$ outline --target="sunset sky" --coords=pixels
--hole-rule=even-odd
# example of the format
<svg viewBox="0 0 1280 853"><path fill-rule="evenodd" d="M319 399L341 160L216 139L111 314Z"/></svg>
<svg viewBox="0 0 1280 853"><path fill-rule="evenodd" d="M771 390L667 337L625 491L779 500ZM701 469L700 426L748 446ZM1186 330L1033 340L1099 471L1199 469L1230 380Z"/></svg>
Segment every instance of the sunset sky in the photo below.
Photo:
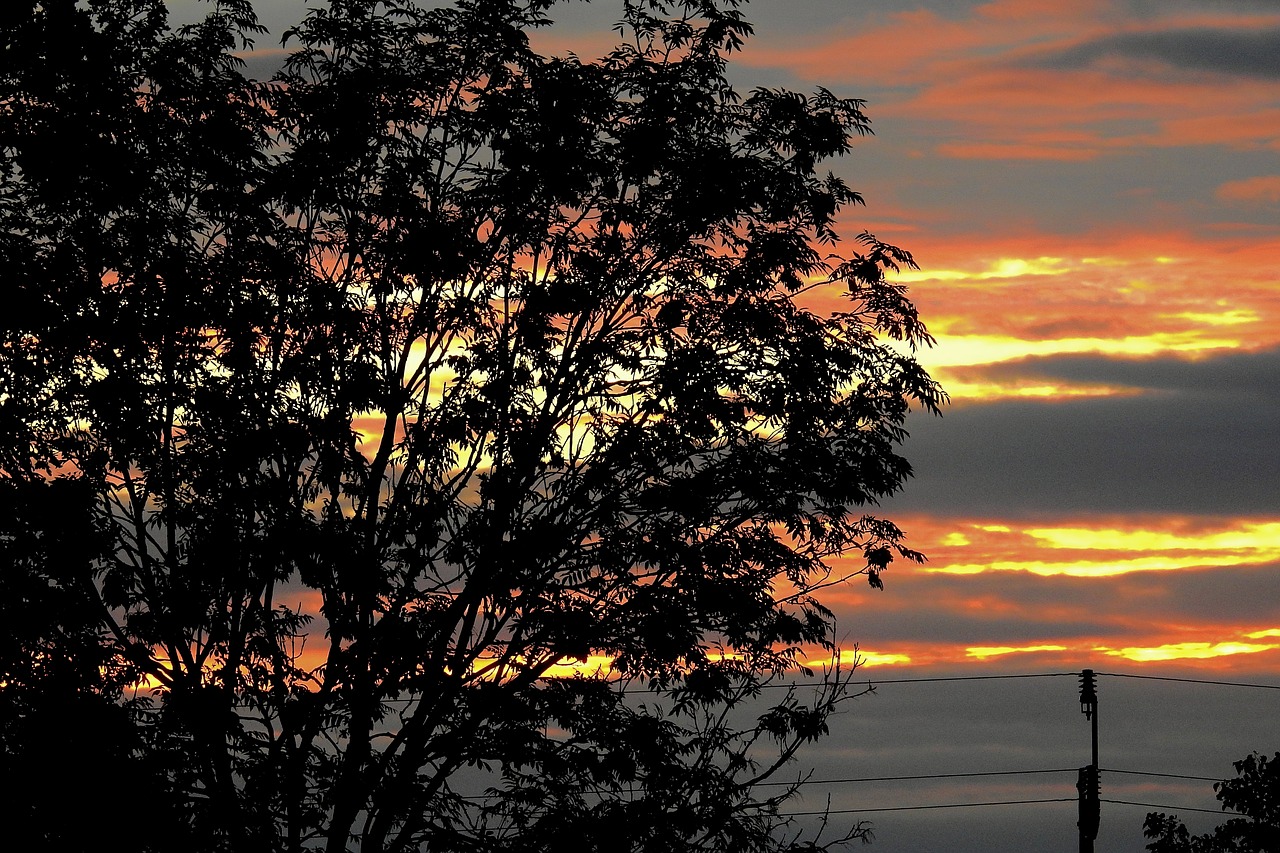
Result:
<svg viewBox="0 0 1280 853"><path fill-rule="evenodd" d="M1102 0L997 0L993 2L808 2L755 4L759 36L745 51L741 73L771 85L828 88L865 99L876 133L837 168L867 197L867 206L847 213L849 236L864 227L913 251L922 269L903 276L939 342L925 358L954 397L944 418L915 418L907 451L917 477L886 510L908 529L929 563L888 573L884 593L856 586L840 597L842 627L868 656L868 679L1081 670L1280 684L1280 193L1280 6L1273 2ZM1074 677L884 686L849 712L844 759L832 778L1077 767L1088 762L1088 725L1078 710ZM1250 750L1280 751L1280 691L1102 677L1099 686L1102 768L1219 777ZM1075 850L1075 803L870 814L880 850ZM1075 796L1073 773L834 786L828 790L846 808ZM1209 782L1103 773L1103 798L1216 809ZM1098 851L1141 851L1144 808L1104 803ZM1180 813L1197 832L1220 822L1216 815Z"/></svg>
<svg viewBox="0 0 1280 853"><path fill-rule="evenodd" d="M913 252L922 269L902 274L938 342L924 357L954 399L943 418L913 418L906 453L917 472L906 492L881 509L906 529L929 563L891 568L883 593L859 584L831 595L849 649L858 644L868 680L1096 671L1280 685L1280 181L1280 5L1272 0L936 0L759 0L745 10L758 31L733 66L736 84L813 88L864 99L876 133L834 166L868 202L842 216L846 238L866 229ZM820 779L1074 768L1088 763L1088 725L1080 714L1074 677L885 685L851 705L815 757ZM1103 676L1099 685L1103 768L1220 777L1249 751L1280 751L1280 691ZM874 813L877 851L1076 850L1075 803ZM840 809L1075 797L1073 772L1040 775L831 785L795 807ZM1216 808L1210 782L1104 773L1103 797L1160 805ZM588 44L618 17L617 2L566 5L563 30L545 35L548 44ZM1143 807L1104 804L1097 851L1141 851ZM281 30L307 7L301 0L258 0L272 33L249 67L269 67ZM1219 822L1215 816L1179 812L1197 832Z"/></svg>

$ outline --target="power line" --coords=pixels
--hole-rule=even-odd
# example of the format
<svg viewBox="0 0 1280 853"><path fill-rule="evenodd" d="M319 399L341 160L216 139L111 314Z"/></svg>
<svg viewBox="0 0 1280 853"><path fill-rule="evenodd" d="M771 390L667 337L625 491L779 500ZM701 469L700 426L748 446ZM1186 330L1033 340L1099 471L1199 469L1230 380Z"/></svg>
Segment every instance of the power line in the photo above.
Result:
<svg viewBox="0 0 1280 853"><path fill-rule="evenodd" d="M1021 679L1078 676L1078 672L1062 672L978 675L970 676L932 677L870 680L850 679L845 683L848 687L896 684L955 682L1005 679ZM598 679L599 683L610 685L622 685L620 692L632 695L658 695L670 693L684 688L679 682L668 687L654 687L629 686L627 682L619 679ZM816 680L804 682L764 683L751 686L753 690L816 688L831 687L839 682L833 680ZM382 700L384 704L409 703L417 700L410 698L389 698ZM555 676L545 679L549 681L573 681L574 677ZM585 677L584 681L597 681Z"/></svg>
<svg viewBox="0 0 1280 853"><path fill-rule="evenodd" d="M1077 798L1072 797L952 803L930 804L907 806L895 806L805 811L780 813L781 818L887 812L964 808L1076 802ZM461 799L471 801L489 799L493 795L462 795ZM1138 803L1129 803L1122 801L1103 800L1106 802L1114 802L1133 805L1149 805ZM1157 808L1175 808L1163 806L1151 806ZM1200 808L1199 811L1209 811Z"/></svg>
<svg viewBox="0 0 1280 853"><path fill-rule="evenodd" d="M834 784L892 781L923 780L958 778L1004 776L1041 774L1072 773L1078 772L1076 768L1062 768L1060 769L1028 770L973 772L913 775L826 779L801 780L795 783L785 782L765 782L757 783L756 787L776 786Z"/></svg>
<svg viewBox="0 0 1280 853"><path fill-rule="evenodd" d="M1001 674L885 679L849 680L849 686L864 684L869 687L888 684L932 683L1041 678L1072 677L1080 676L1078 671L1059 672ZM1280 685L1239 682L1099 671L1097 675L1115 677L1250 688L1280 690ZM809 682L777 683L756 685L756 689L789 689L831 686L831 681L813 681ZM627 688L625 692L640 694L665 693L674 688L657 689L648 688Z"/></svg>
<svg viewBox="0 0 1280 853"><path fill-rule="evenodd" d="M997 806L1076 802L1078 798L1046 798L1038 799L954 803L872 808L846 809L823 811L789 812L784 816L791 817L902 811ZM1100 802L1112 804L1127 805L1181 812L1200 812L1220 815L1224 813L1221 809L1216 810L1196 807L1165 805L1105 798L1101 798Z"/></svg>
<svg viewBox="0 0 1280 853"><path fill-rule="evenodd" d="M825 779L810 779L791 782L774 781L757 783L752 787L780 787L816 785L828 785L896 781L908 781L965 778L1073 773L1078 772L1078 767L1041 769L947 773ZM1222 781L1221 777L1214 777L1102 768L1100 772L1105 773L1170 778L1200 781ZM589 793L605 793L609 790L601 788L589 791Z"/></svg>
<svg viewBox="0 0 1280 853"><path fill-rule="evenodd" d="M849 686L866 685L925 683L973 681L1004 679L1020 679L1079 676L1077 671L1065 672L1028 673L1012 674L994 674L970 676L932 677L889 679L851 679L847 682ZM807 687L819 687L830 686L834 681L819 681L765 684L755 685L759 689L791 689ZM674 689L627 688L628 693L664 693Z"/></svg>
<svg viewBox="0 0 1280 853"><path fill-rule="evenodd" d="M1101 772L1119 774L1171 778L1202 781L1219 782L1223 781L1223 777L1213 777L1177 774L1137 771L1102 768Z"/></svg>
<svg viewBox="0 0 1280 853"><path fill-rule="evenodd" d="M1224 681L1164 676L1134 674L1130 673L1097 672L1098 675L1115 677L1201 684L1223 686L1243 687L1247 688L1280 690L1280 685Z"/></svg>
<svg viewBox="0 0 1280 853"><path fill-rule="evenodd" d="M1076 773L1078 768L1056 768L1049 769L973 772L887 776L831 779L810 779L791 782L776 781L755 783L752 787L801 787L809 785L827 785L893 781L908 781L942 779L1048 774ZM605 794L610 793L610 789L602 788L584 790L583 793ZM500 792L494 795L486 795L464 796L463 799L480 799L493 796L501 796Z"/></svg>
<svg viewBox="0 0 1280 853"><path fill-rule="evenodd" d="M1108 799L1103 798L1100 801L1105 803L1138 806L1149 808L1162 809L1174 811L1185 811L1209 813L1222 815L1225 811L1221 809L1215 810L1195 807L1162 805L1139 802Z"/></svg>
<svg viewBox="0 0 1280 853"><path fill-rule="evenodd" d="M791 817L883 812L924 810L1033 804L1068 802L1076 802L1075 796L1068 798L1057 798L957 803L935 804L907 806L851 809L835 809L827 811L789 812L782 816Z"/></svg>
<svg viewBox="0 0 1280 853"><path fill-rule="evenodd" d="M982 675L976 676L930 677L899 679L891 679L869 680L865 682L870 685L889 684L943 682L1008 679L1037 678L1071 676L1078 676L1080 672L1075 671L1071 672L1062 672L1011 674Z"/></svg>
<svg viewBox="0 0 1280 853"><path fill-rule="evenodd" d="M833 784L944 779L1068 773L1077 773L1078 767L1066 768L948 773L829 779L819 779L799 780L795 782L757 782L756 787L776 787ZM1126 770L1110 768L1100 768L1102 773L1168 778L1198 781L1219 782L1223 781L1223 777Z"/></svg>
<svg viewBox="0 0 1280 853"><path fill-rule="evenodd" d="M1040 678L1072 677L1079 676L1079 671L1059 672L999 674L886 679L852 679L846 682L847 686L865 685L871 687L890 684L911 684ZM1280 685L1265 684L1114 672L1097 671L1097 675L1114 677L1260 689L1280 690ZM625 680L601 679L603 683L610 685L621 685L621 692L637 695L665 694L683 688L677 683L665 688L629 686ZM830 687L838 682L826 680L816 680L803 682L768 683L753 685L753 690L816 688ZM388 698L381 701L385 704L407 704L417 700L412 698ZM558 676L547 679L551 681L574 680Z"/></svg>

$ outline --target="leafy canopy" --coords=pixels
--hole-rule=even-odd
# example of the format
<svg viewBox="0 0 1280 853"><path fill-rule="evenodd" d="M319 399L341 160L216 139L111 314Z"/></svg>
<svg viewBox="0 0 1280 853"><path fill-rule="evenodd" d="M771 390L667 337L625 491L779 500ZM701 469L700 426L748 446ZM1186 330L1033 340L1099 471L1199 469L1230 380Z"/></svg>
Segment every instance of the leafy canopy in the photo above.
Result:
<svg viewBox="0 0 1280 853"><path fill-rule="evenodd" d="M1265 755L1254 753L1233 763L1238 778L1214 783L1213 788L1223 810L1236 812L1240 816L1229 819L1209 833L1193 836L1174 814L1148 813L1144 823L1144 836L1153 840L1145 848L1153 853L1269 853L1280 848L1280 752L1270 759Z"/></svg>
<svg viewBox="0 0 1280 853"><path fill-rule="evenodd" d="M101 730L95 762L132 793L110 809L119 826L150 822L143 849L552 850L571 832L582 850L805 850L828 842L790 830L779 809L796 788L757 788L821 734L848 681L835 667L812 695L761 691L821 648L835 653L834 618L815 593L862 572L874 586L895 556L919 560L893 524L866 509L901 487L911 470L897 452L910 405L936 412L945 397L912 356L929 338L904 290L884 277L912 257L865 234L842 255L836 217L861 198L821 165L870 129L859 100L768 89L738 95L725 78L726 63L752 31L734 0L630 0L621 4L617 44L595 60L535 49L561 5L550 0L464 0L438 9L407 0L327 0L284 37L288 55L274 81L249 79L238 56L262 32L248 0L213 1L203 22L174 30L160 0L24 0L6 15L0 87L0 262L7 288L0 359L0 618L13 629L0 657L0 741L18 767L40 766L45 711L70 707ZM47 842L92 843L38 788L15 801L20 822ZM566 678L563 663L591 659L609 664Z"/></svg>

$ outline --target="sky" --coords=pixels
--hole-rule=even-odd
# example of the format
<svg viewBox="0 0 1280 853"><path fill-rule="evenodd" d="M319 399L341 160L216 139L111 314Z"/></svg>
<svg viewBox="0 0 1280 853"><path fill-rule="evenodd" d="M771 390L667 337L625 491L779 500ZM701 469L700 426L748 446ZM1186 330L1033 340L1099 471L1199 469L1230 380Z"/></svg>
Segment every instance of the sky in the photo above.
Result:
<svg viewBox="0 0 1280 853"><path fill-rule="evenodd" d="M876 133L836 167L868 201L845 215L847 236L866 229L913 252L921 269L902 276L939 343L922 357L953 396L944 417L915 416L905 451L917 476L883 511L905 527L929 563L886 572L884 593L856 586L838 595L841 627L867 658L868 680L1080 671L1280 684L1280 160L1280 3L1210 0L994 0L990 2L808 2L755 4L758 33L740 63L766 83L864 98ZM1088 764L1089 736L1072 676L882 685L832 728L844 759L828 778L1066 768ZM1112 677L1099 677L1100 765L1110 769L1221 777L1248 751L1280 751L1280 691ZM873 850L1076 850L1075 803L868 813L877 830ZM837 785L829 789L842 808L1075 797L1073 772L1004 777ZM1215 809L1210 782L1103 772L1103 798ZM1103 803L1097 851L1141 851L1144 808ZM1194 831L1206 831L1219 816L1180 811Z"/></svg>
<svg viewBox="0 0 1280 853"><path fill-rule="evenodd" d="M744 9L757 28L731 73L742 89L763 84L863 98L875 132L832 167L867 199L840 219L845 238L866 230L913 253L921 269L901 274L938 343L922 357L953 397L943 417L913 416L905 452L917 472L905 491L876 510L898 522L930 560L920 567L893 565L881 593L858 583L829 596L850 656L857 647L864 680L884 682L833 722L831 738L806 757L826 779L1053 769L1056 773L815 785L798 808L850 809L1075 797L1075 769L1089 762L1089 725L1080 713L1075 676L1047 674L1099 670L1099 699L1103 797L1172 807L1198 832L1220 820L1175 807L1216 808L1209 781L1138 775L1160 773L1222 778L1246 753L1280 751L1280 690L1155 680L1174 678L1280 685L1280 99L1280 2L1257 0L759 0ZM835 815L874 821L874 852L1076 850L1075 802ZM1142 851L1143 807L1104 803L1098 852ZM618 4L600 1L561 12L567 39L608 31ZM259 11L275 33L302 14L302 0L259 0ZM1012 675L1044 677L894 684L903 679Z"/></svg>

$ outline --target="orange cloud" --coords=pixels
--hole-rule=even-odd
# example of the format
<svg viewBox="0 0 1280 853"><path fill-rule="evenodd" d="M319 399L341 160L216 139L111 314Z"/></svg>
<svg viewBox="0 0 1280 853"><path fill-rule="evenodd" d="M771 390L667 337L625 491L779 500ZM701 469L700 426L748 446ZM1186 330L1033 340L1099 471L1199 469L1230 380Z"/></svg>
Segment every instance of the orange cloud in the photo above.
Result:
<svg viewBox="0 0 1280 853"><path fill-rule="evenodd" d="M1274 87L1257 82L1239 82L1228 88L1210 79L1138 76L1129 69L1038 69L1012 66L981 70L940 80L909 99L877 108L877 116L943 122L952 127L936 150L945 156L1065 160L1085 160L1119 150L1188 145L1224 145L1236 148L1274 149L1280 127L1280 111L1274 110ZM1212 113L1185 117L1186 103L1212 104Z"/></svg>
<svg viewBox="0 0 1280 853"><path fill-rule="evenodd" d="M1280 562L1280 517L1244 519L1177 516L1106 516L1029 520L973 519L915 515L896 519L910 535L910 545L928 554L928 563L908 570L919 576L938 575L974 575L992 572L1016 572L1050 576L1103 577L1141 571L1189 569L1205 570L1233 566L1254 566ZM888 604L884 595L856 587L833 590L843 605ZM964 596L947 601L947 607L962 611L968 607ZM994 603L981 595L970 602L977 609L989 609Z"/></svg>
<svg viewBox="0 0 1280 853"><path fill-rule="evenodd" d="M1259 98L1251 107L1238 98L1216 106L1211 114L1167 120L1164 133L1160 139L1149 139L1149 143L1191 145L1220 144L1243 150L1280 150L1280 110L1270 106L1275 97Z"/></svg>
<svg viewBox="0 0 1280 853"><path fill-rule="evenodd" d="M922 269L904 271L894 279L906 285L939 344L920 354L921 361L935 373L956 400L1116 395L1132 390L1116 387L1030 382L1021 387L993 385L960 369L1039 356L1097 354L1132 358L1163 356L1189 358L1228 351L1257 351L1280 346L1280 289L1275 287L1275 257L1280 256L1280 241L1274 235L1232 237L1167 232L1062 236L1005 235L948 237L924 233L906 238Z"/></svg>
<svg viewBox="0 0 1280 853"><path fill-rule="evenodd" d="M943 16L925 9L870 15L870 24L854 32L848 27L833 27L826 40L815 40L811 34L791 42L776 37L768 45L750 44L742 60L749 66L785 68L806 80L823 82L844 78L861 84L872 83L897 87L916 85L938 79L945 72L957 72L979 59L1000 55L1019 45L1045 38L1047 33L1060 39L1084 27L1095 28L1108 3L1099 0L1066 4L1042 0L1003 0L978 6L970 17Z"/></svg>
<svg viewBox="0 0 1280 853"><path fill-rule="evenodd" d="M824 591L824 599L853 639L883 655L894 655L883 665L916 668L981 666L1050 669L1107 668L1119 659L1156 668L1168 660L1218 670L1247 666L1254 671L1280 671L1280 631L1268 599L1231 603L1233 589L1258 589L1280 561L1280 517L1243 519L1184 516L1091 516L1030 520L907 515L894 518L910 535L910 544L928 554L929 562L921 566L894 565L883 593L855 584Z"/></svg>
<svg viewBox="0 0 1280 853"><path fill-rule="evenodd" d="M965 158L1070 161L1090 160L1112 151L1195 144L1264 149L1278 145L1280 122L1271 81L1230 78L1229 86L1212 74L1182 70L1150 58L1136 58L1106 48L1115 37L1204 29L1241 32L1280 25L1277 15L1185 14L1173 10L1145 20L1127 18L1108 2L1062 3L1001 0L976 6L965 15L941 15L925 10L870 16L858 32L837 26L817 44L810 33L789 43L778 38L749 46L742 61L748 65L783 69L808 81L830 84L833 78L858 87L884 87L886 92L872 104L875 119L918 120L932 138L934 150L946 157ZM1096 55L1070 64L1058 59L1097 46Z"/></svg>
<svg viewBox="0 0 1280 853"><path fill-rule="evenodd" d="M1027 140L1020 142L1002 142L988 141L943 143L937 146L937 154L958 159L1007 160L1044 160L1070 162L1094 160L1100 154L1096 145L1049 144Z"/></svg>
<svg viewBox="0 0 1280 853"><path fill-rule="evenodd" d="M1215 194L1218 199L1225 202L1261 205L1273 205L1280 204L1280 175L1268 175L1227 182L1219 186Z"/></svg>

